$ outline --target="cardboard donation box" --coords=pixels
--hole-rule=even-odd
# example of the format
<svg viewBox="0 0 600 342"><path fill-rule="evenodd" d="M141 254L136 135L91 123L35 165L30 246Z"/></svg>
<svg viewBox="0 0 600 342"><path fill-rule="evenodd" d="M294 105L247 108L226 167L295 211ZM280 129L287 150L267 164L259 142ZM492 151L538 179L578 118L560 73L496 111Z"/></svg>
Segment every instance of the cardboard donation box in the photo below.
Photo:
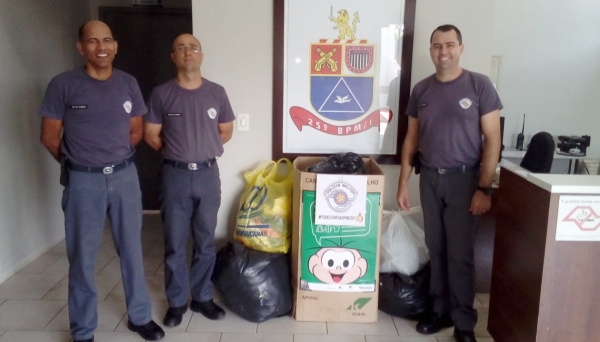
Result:
<svg viewBox="0 0 600 342"><path fill-rule="evenodd" d="M292 261L291 273L294 290L294 301L293 316L300 321L339 322L377 322L378 310L379 254L383 203L384 175L379 165L371 158L363 158L366 174L361 177L350 175L330 175L324 176L306 171L308 167L322 160L322 157L298 157L294 163ZM316 223L315 211L322 213L328 202L336 214L318 215L320 220L328 218L342 220L348 220L346 224L330 224ZM349 181L353 176L366 184L366 193L362 194ZM359 210L359 215L352 214L348 209L353 201L366 206L353 209ZM321 179L322 184L317 185L317 178Z"/></svg>

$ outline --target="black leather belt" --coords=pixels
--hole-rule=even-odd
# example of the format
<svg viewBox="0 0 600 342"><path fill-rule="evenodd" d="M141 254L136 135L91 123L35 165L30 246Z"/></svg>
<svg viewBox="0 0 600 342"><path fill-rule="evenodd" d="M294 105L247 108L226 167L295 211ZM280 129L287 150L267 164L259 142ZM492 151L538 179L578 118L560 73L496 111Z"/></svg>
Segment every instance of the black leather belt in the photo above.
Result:
<svg viewBox="0 0 600 342"><path fill-rule="evenodd" d="M480 164L475 164L477 165L469 166L464 166L440 168L429 167L424 165L421 166L423 169L439 173L440 174L451 174L464 173L476 171L480 169Z"/></svg>
<svg viewBox="0 0 600 342"><path fill-rule="evenodd" d="M194 171L210 167L211 166L216 163L216 158L213 158L206 161L198 162L187 162L177 161L164 158L163 161L165 164L181 169Z"/></svg>
<svg viewBox="0 0 600 342"><path fill-rule="evenodd" d="M106 175L111 174L125 168L133 163L134 159L133 155L121 163L120 163L107 166L103 167L91 167L79 165L75 164L68 160L68 169L72 171L92 173L102 173Z"/></svg>

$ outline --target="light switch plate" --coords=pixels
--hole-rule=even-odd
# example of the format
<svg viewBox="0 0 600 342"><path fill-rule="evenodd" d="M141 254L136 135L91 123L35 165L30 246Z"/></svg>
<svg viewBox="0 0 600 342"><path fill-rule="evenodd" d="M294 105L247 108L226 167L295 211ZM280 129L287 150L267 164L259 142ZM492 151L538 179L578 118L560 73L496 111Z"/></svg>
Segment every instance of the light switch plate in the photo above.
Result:
<svg viewBox="0 0 600 342"><path fill-rule="evenodd" d="M237 130L240 131L249 131L249 114L239 114L237 117Z"/></svg>

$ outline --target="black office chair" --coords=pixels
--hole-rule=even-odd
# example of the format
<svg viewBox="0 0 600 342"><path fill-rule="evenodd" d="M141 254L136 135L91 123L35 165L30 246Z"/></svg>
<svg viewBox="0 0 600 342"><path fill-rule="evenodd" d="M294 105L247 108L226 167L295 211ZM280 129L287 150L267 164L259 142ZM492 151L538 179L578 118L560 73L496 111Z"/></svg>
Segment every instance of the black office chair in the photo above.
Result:
<svg viewBox="0 0 600 342"><path fill-rule="evenodd" d="M552 135L546 132L539 132L532 137L526 153L520 164L521 167L533 173L549 173L551 169L556 147Z"/></svg>

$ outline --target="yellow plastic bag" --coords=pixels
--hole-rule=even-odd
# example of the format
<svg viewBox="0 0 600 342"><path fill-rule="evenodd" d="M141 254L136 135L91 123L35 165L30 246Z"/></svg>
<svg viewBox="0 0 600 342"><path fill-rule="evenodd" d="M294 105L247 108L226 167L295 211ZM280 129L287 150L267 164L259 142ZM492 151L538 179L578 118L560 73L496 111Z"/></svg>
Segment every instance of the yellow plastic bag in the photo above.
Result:
<svg viewBox="0 0 600 342"><path fill-rule="evenodd" d="M247 184L240 201L239 211L236 228L234 234L234 239L253 249L265 252L278 253L287 253L291 241L291 224L292 214L291 201L293 181L293 165L289 159L283 158L276 162L272 161L266 162L257 168L244 174Z"/></svg>

